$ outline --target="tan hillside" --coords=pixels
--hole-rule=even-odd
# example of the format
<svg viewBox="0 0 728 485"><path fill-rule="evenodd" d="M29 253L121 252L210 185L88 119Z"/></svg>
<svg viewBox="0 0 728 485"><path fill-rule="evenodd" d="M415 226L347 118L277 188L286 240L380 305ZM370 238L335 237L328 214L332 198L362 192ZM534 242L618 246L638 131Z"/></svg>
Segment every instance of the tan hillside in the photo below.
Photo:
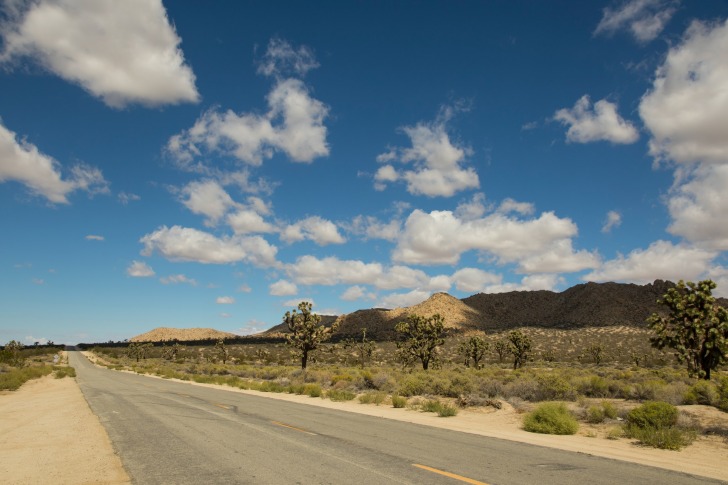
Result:
<svg viewBox="0 0 728 485"><path fill-rule="evenodd" d="M128 341L135 342L157 342L178 340L181 341L187 341L204 340L226 338L234 338L238 336L228 332L224 332L209 328L193 328L183 329L163 327L159 327L147 332L133 337Z"/></svg>

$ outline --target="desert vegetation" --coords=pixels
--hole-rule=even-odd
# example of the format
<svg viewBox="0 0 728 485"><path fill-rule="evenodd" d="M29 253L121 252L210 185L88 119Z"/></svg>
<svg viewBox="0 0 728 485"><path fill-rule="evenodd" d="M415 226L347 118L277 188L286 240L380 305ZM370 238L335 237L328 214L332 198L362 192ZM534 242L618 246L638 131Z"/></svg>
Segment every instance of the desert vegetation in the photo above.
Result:
<svg viewBox="0 0 728 485"><path fill-rule="evenodd" d="M56 378L75 377L75 370L71 367L66 366L62 360L61 353L62 347L51 344L45 345L36 345L27 347L12 339L0 351L0 390L8 390L13 391L18 389L27 381L45 376L53 373Z"/></svg>

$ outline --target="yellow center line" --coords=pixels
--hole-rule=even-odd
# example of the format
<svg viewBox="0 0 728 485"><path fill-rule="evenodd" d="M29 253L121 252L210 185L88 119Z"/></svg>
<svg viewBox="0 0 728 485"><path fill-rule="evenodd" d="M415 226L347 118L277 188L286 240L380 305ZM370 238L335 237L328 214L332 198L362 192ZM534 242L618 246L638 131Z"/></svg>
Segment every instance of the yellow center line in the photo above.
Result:
<svg viewBox="0 0 728 485"><path fill-rule="evenodd" d="M294 430L311 435L315 435L317 434L300 428L299 428L276 421L271 421L271 423L279 426Z"/></svg>
<svg viewBox="0 0 728 485"><path fill-rule="evenodd" d="M217 403L213 403L213 405L227 410L231 409L230 407L222 404Z"/></svg>
<svg viewBox="0 0 728 485"><path fill-rule="evenodd" d="M479 481L448 472L427 466L419 464L413 464L413 466L418 468L438 474L457 480L473 485L488 485L487 483Z"/></svg>

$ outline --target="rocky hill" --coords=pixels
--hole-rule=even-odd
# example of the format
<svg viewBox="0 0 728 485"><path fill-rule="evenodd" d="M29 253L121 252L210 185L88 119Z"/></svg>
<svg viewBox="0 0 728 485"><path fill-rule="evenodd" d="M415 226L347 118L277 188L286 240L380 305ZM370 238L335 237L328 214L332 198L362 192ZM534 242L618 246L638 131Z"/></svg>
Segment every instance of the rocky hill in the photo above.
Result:
<svg viewBox="0 0 728 485"><path fill-rule="evenodd" d="M224 332L209 328L191 328L183 329L163 327L158 327L148 332L135 336L128 340L131 342L157 342L178 340L179 341L188 341L205 340L234 338L238 336L229 332Z"/></svg>
<svg viewBox="0 0 728 485"><path fill-rule="evenodd" d="M667 281L657 280L651 284L643 285L612 283L588 283L577 285L562 292L542 291L521 291L493 294L477 294L460 300L446 293L437 293L418 305L390 310L378 308L358 311L338 317L339 328L337 334L357 337L365 327L372 338L386 339L394 337L394 326L412 314L428 316L438 313L444 317L445 325L451 332L466 333L476 330L499 331L522 326L533 326L542 328L571 329L614 326L644 328L646 318L654 312L664 312L664 307L656 303L674 283ZM719 305L728 306L728 300L719 298Z"/></svg>

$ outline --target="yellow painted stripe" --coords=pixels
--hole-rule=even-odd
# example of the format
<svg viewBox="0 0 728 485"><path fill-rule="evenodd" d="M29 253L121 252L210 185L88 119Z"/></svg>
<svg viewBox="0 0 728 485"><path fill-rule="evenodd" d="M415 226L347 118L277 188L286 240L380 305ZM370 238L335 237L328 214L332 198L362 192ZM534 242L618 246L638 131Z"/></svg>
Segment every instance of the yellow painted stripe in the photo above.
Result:
<svg viewBox="0 0 728 485"><path fill-rule="evenodd" d="M488 485L487 483L479 481L448 472L427 466L419 464L413 464L413 466L418 468L438 474L457 480L473 485Z"/></svg>
<svg viewBox="0 0 728 485"><path fill-rule="evenodd" d="M271 421L271 423L279 426L294 430L311 435L315 435L317 434L300 428L299 428L276 421Z"/></svg>
<svg viewBox="0 0 728 485"><path fill-rule="evenodd" d="M215 406L228 410L230 409L230 407L222 404L217 403L213 403Z"/></svg>

